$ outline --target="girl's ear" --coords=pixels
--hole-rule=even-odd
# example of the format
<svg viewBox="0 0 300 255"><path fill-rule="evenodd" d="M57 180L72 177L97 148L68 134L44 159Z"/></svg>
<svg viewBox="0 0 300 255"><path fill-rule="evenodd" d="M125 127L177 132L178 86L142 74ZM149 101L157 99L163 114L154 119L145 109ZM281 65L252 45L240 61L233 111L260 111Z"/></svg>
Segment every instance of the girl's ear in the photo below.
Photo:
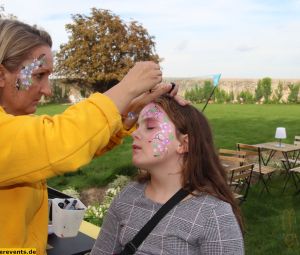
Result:
<svg viewBox="0 0 300 255"><path fill-rule="evenodd" d="M178 146L177 151L179 154L183 154L187 152L188 152L188 147L189 149L188 142L188 136L186 133L185 135L181 135L179 139L179 143L180 142Z"/></svg>
<svg viewBox="0 0 300 255"><path fill-rule="evenodd" d="M5 75L7 71L7 70L1 63L0 68L0 88L6 87L5 86Z"/></svg>

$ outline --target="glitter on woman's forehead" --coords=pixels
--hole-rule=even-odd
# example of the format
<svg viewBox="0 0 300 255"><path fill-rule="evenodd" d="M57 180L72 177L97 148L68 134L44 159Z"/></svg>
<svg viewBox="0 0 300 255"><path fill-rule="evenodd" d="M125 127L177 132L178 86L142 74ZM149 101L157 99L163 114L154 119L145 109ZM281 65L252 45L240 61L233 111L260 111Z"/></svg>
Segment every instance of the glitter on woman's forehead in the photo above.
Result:
<svg viewBox="0 0 300 255"><path fill-rule="evenodd" d="M43 65L46 62L45 58L45 54L42 54L40 57L35 59L30 63L22 67L19 78L16 83L16 87L19 89L28 89L32 84L32 75L33 71L37 69Z"/></svg>

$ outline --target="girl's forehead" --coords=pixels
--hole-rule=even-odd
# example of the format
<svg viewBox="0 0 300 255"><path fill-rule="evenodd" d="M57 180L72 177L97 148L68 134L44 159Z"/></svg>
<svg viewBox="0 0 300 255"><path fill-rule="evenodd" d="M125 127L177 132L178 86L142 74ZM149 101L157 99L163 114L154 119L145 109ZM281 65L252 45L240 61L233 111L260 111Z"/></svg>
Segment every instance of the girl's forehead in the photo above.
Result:
<svg viewBox="0 0 300 255"><path fill-rule="evenodd" d="M166 116L166 114L164 110L161 107L154 103L149 103L149 104L145 106L141 112L140 117L141 115L141 119L151 118L152 119L160 119Z"/></svg>

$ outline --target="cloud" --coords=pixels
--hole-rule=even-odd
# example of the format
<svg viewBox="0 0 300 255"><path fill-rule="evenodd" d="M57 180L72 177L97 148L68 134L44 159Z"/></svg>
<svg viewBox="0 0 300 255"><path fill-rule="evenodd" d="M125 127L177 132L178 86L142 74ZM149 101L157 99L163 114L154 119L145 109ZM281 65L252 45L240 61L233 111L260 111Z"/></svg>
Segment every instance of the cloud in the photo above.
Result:
<svg viewBox="0 0 300 255"><path fill-rule="evenodd" d="M19 0L4 0L3 4L7 12L14 14L22 20L31 24L37 24L49 31L53 38L54 44L54 49L58 49L59 45L68 41L68 36L65 30L65 24L72 22L71 14L89 14L92 7L107 9L118 15L125 21L135 20L141 23L155 39L157 52L164 60L162 64L165 76L200 76L209 73L222 73L222 77L263 77L267 76L278 77L299 78L300 36L298 32L300 28L300 0L283 1L275 0L270 1L252 0L191 0L187 1L177 0L151 1L129 0L74 0L70 1L46 0L27 0L25 4L21 6Z"/></svg>
<svg viewBox="0 0 300 255"><path fill-rule="evenodd" d="M175 51L183 51L187 48L188 44L188 41L186 40L181 41L175 48Z"/></svg>
<svg viewBox="0 0 300 255"><path fill-rule="evenodd" d="M238 46L237 45L236 50L242 52L247 52L255 50L256 48L255 46L245 45L246 44L242 44Z"/></svg>

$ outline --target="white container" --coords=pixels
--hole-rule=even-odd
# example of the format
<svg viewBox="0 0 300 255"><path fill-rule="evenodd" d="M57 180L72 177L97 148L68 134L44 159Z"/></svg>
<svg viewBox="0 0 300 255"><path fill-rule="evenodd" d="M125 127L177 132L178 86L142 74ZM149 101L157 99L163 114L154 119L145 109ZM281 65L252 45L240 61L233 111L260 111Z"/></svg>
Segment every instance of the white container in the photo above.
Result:
<svg viewBox="0 0 300 255"><path fill-rule="evenodd" d="M52 199L48 199L48 214L49 212L48 217L48 235L51 234L55 233L53 232L52 217Z"/></svg>
<svg viewBox="0 0 300 255"><path fill-rule="evenodd" d="M55 234L59 237L73 237L77 235L86 210L87 208L79 199L69 198L67 200L71 202L64 208L63 209L58 206L58 203L62 202L63 203L66 199L62 199L56 198L52 200L52 227ZM73 209L68 209L74 200L78 200L75 206L75 210Z"/></svg>

